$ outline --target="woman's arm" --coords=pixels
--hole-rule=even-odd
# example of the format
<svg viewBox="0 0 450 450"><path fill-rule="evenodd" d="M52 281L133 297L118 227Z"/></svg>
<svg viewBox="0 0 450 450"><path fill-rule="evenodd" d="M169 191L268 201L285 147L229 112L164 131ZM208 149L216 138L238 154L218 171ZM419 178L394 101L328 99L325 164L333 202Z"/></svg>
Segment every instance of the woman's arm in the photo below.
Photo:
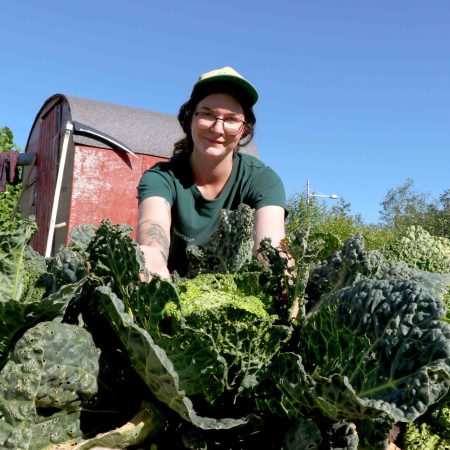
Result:
<svg viewBox="0 0 450 450"><path fill-rule="evenodd" d="M261 240L265 238L270 238L273 247L278 247L285 236L285 210L281 206L272 206L266 206L256 210L255 213L255 232L253 254L257 256L257 251L260 245Z"/></svg>
<svg viewBox="0 0 450 450"><path fill-rule="evenodd" d="M167 267L169 254L170 244L171 212L171 208L167 200L161 197L150 197L142 201L139 207L139 213L137 237L138 242L144 255L146 268L152 273L155 273L164 278L170 278L170 274Z"/></svg>
<svg viewBox="0 0 450 450"><path fill-rule="evenodd" d="M283 246L279 247L285 237L285 212L284 208L277 206L266 206L255 211L255 235L253 251L254 255L257 255L257 251L260 245L261 240L265 238L271 238L272 246L280 248L283 254ZM290 317L293 321L297 317L300 307L300 299L296 298L291 308ZM288 259L288 265L291 266L295 263L289 254L285 254ZM291 276L287 271L286 275L290 278Z"/></svg>

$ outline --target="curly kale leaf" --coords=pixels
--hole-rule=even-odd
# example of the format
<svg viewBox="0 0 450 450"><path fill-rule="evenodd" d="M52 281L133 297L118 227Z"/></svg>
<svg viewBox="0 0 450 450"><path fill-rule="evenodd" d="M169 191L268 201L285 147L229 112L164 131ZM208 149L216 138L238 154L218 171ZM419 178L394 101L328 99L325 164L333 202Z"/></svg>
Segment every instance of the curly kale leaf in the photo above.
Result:
<svg viewBox="0 0 450 450"><path fill-rule="evenodd" d="M254 220L253 216L254 210L247 205L241 203L237 210L221 210L219 221L217 228L207 244L199 246L195 245L191 245L187 247L188 264L188 270L187 277L192 278L202 273L237 273L244 264L250 261L252 257Z"/></svg>
<svg viewBox="0 0 450 450"><path fill-rule="evenodd" d="M450 403L434 410L431 414L427 414L413 422L407 424L403 439L405 450L413 450L425 448L431 450L448 450L450 447Z"/></svg>
<svg viewBox="0 0 450 450"><path fill-rule="evenodd" d="M28 303L40 301L44 295L46 295L48 287L47 266L45 258L29 246L26 246L24 254L24 263L23 286L23 293L21 298L21 302Z"/></svg>
<svg viewBox="0 0 450 450"><path fill-rule="evenodd" d="M97 382L99 351L95 348L90 334L85 330L77 326L53 322L42 322L33 328L29 329L17 343L12 357L0 372L0 443L2 448L16 448L39 449L81 436L80 423L80 411L84 402L97 392Z"/></svg>
<svg viewBox="0 0 450 450"><path fill-rule="evenodd" d="M57 292L61 287L78 282L87 277L89 272L88 265L84 256L68 246L61 246L55 256L49 259L47 263L49 275L47 283L49 286L49 292Z"/></svg>
<svg viewBox="0 0 450 450"><path fill-rule="evenodd" d="M74 250L82 253L86 252L89 245L95 235L96 231L98 227L94 225L88 224L83 224L75 227L71 230L69 239L70 243L70 247Z"/></svg>
<svg viewBox="0 0 450 450"><path fill-rule="evenodd" d="M101 277L104 284L112 285L115 291L119 292L121 297L127 298L132 296L140 280L139 274L146 271L143 254L138 245L130 236L131 228L126 225L114 225L108 220L104 220L98 228L88 244L83 244L86 248L86 254L91 265L91 271L97 277Z"/></svg>

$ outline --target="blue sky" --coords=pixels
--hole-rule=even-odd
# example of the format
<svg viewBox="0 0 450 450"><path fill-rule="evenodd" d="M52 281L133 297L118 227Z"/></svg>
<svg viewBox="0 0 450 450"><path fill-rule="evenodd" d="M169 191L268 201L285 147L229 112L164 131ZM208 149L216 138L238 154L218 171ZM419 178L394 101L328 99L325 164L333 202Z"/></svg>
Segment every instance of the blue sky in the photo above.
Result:
<svg viewBox="0 0 450 450"><path fill-rule="evenodd" d="M416 189L435 198L450 186L450 4L449 0L331 1L279 0L275 2L234 0L215 2L200 0L181 0L79 1L70 3L57 1L0 0L1 11L0 126L9 126L14 133L16 143L23 148L37 112L48 97L60 93L174 114L189 95L193 84L202 72L228 65L234 67L257 87L261 97L255 108L257 119L256 141L261 159L277 171L283 180L288 196L303 191L309 178L313 190L322 193L334 193L351 203L353 214L360 213L365 221L377 223L380 204L388 190L412 178Z"/></svg>

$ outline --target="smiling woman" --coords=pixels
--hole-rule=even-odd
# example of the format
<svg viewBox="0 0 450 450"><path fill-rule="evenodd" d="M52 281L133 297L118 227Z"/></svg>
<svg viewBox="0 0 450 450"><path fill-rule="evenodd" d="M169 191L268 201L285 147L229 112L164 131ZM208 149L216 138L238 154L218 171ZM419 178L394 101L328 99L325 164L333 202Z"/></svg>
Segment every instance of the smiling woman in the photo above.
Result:
<svg viewBox="0 0 450 450"><path fill-rule="evenodd" d="M257 89L230 66L202 74L194 86L189 100L181 106L177 119L186 135L174 145L174 155L168 162L158 163L143 174L138 188L139 198L139 218L137 238L145 257L146 267L150 271L168 279L174 270L183 277L187 270L186 248L189 244L202 245L208 242L216 227L222 209L235 210L242 202L255 210L254 251L255 255L263 238L271 238L273 246L278 246L284 237L284 223L286 202L283 184L276 173L253 156L238 151L252 140L256 119L252 108L258 98Z"/></svg>
<svg viewBox="0 0 450 450"><path fill-rule="evenodd" d="M193 148L191 154L191 165L202 164L207 162L202 160L208 156L216 160L211 163L215 165L221 161L224 165L223 169L225 175L228 169L226 166L232 165L232 159L226 157L239 149L239 143L246 131L244 127L245 121L245 116L242 108L239 102L229 94L215 93L207 96L198 103L191 127L191 132L193 143ZM197 171L198 176L196 181L202 181L203 178L207 183L211 180L213 188L217 183L220 186L222 180L209 171L207 167L203 168L199 167ZM231 128L232 134L229 133L230 126L228 122L235 124ZM217 193L213 198L217 197Z"/></svg>

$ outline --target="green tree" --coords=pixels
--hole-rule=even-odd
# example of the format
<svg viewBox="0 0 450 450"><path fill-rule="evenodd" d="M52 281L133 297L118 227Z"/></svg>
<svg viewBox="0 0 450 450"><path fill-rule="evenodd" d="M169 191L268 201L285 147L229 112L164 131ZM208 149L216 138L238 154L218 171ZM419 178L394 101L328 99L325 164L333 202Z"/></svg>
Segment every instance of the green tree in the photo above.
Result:
<svg viewBox="0 0 450 450"><path fill-rule="evenodd" d="M450 237L450 188L443 192L437 200L431 200L429 194L420 192L414 189L414 183L412 179L408 178L401 186L389 190L381 204L382 209L380 214L383 225L395 229L396 235L401 235L408 227L415 226L420 226L434 236Z"/></svg>
<svg viewBox="0 0 450 450"><path fill-rule="evenodd" d="M0 230L10 229L11 230L16 227L18 219L20 219L20 214L16 206L20 196L21 188L21 184L15 185L11 185L7 184L5 192L0 192ZM20 148L14 143L12 131L7 127L0 127L0 152L4 152L15 151L19 152Z"/></svg>
<svg viewBox="0 0 450 450"><path fill-rule="evenodd" d="M425 229L431 234L437 236L445 237L450 239L450 189L446 189L440 196L436 201L429 205L428 211L429 223L426 224Z"/></svg>
<svg viewBox="0 0 450 450"><path fill-rule="evenodd" d="M414 181L409 177L403 184L398 187L389 190L381 204L382 209L380 212L381 219L384 225L393 227L399 229L403 229L411 225L422 225L426 218L426 214L428 207L428 194L421 193L414 190Z"/></svg>

